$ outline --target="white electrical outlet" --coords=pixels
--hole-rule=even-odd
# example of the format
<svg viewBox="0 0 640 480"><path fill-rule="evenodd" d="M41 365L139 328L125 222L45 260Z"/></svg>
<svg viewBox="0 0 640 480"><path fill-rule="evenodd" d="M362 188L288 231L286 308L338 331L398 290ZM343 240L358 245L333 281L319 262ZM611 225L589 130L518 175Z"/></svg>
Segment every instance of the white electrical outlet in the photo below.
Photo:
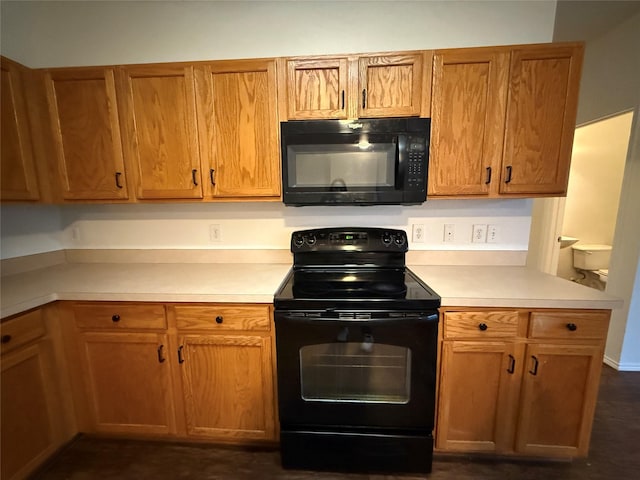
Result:
<svg viewBox="0 0 640 480"><path fill-rule="evenodd" d="M498 243L499 241L499 230L498 226L494 225L488 225L487 228L487 243Z"/></svg>
<svg viewBox="0 0 640 480"><path fill-rule="evenodd" d="M76 242L80 240L80 227L76 226L71 229L71 239Z"/></svg>
<svg viewBox="0 0 640 480"><path fill-rule="evenodd" d="M446 243L453 243L455 239L455 225L453 224L445 224L444 227L443 237L443 241Z"/></svg>
<svg viewBox="0 0 640 480"><path fill-rule="evenodd" d="M472 243L486 243L487 239L487 224L479 224L473 225L472 238Z"/></svg>
<svg viewBox="0 0 640 480"><path fill-rule="evenodd" d="M213 243L217 243L222 242L220 225L218 224L211 224L210 227L210 242Z"/></svg>
<svg viewBox="0 0 640 480"><path fill-rule="evenodd" d="M412 242L415 243L424 243L425 241L425 229L424 224L413 224L412 227Z"/></svg>

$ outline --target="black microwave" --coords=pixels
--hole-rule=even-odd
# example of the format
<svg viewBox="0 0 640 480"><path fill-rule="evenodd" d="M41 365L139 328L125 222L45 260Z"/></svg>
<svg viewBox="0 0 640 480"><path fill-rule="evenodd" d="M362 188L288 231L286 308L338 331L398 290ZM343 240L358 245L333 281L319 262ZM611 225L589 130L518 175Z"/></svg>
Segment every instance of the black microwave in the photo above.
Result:
<svg viewBox="0 0 640 480"><path fill-rule="evenodd" d="M313 205L361 205L394 204L411 205L426 202L430 131L430 118L384 118L382 119L289 121L281 123L281 136L283 200L286 205L298 206Z"/></svg>

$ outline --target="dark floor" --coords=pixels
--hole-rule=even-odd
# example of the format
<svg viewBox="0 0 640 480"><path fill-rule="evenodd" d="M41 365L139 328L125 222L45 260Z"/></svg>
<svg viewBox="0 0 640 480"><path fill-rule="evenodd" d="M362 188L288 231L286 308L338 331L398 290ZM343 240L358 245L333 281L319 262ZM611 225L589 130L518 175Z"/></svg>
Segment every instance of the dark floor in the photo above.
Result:
<svg viewBox="0 0 640 480"><path fill-rule="evenodd" d="M31 478L41 480L87 480L91 479L128 480L151 479L155 480L192 479L273 479L302 480L315 479L390 480L395 478L407 480L426 477L325 473L283 470L280 466L278 452L273 450L228 448L155 442L109 440L80 437ZM581 480L623 480L640 478L640 372L619 372L604 366L594 425L589 459L576 460L570 463L558 462L547 463L479 460L461 457L453 458L437 457L434 461L432 474L427 477L432 480L448 479Z"/></svg>

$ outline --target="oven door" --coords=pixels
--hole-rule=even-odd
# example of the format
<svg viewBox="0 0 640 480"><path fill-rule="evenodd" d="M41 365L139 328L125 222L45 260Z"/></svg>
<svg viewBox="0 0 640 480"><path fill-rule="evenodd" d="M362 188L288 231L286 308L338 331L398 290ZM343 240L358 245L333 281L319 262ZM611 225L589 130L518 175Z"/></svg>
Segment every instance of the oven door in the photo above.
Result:
<svg viewBox="0 0 640 480"><path fill-rule="evenodd" d="M278 371L278 391L280 422L283 430L302 427L379 428L400 428L410 430L433 430L436 376L437 312L351 313L352 318L334 318L342 315L334 312L325 314L275 311Z"/></svg>

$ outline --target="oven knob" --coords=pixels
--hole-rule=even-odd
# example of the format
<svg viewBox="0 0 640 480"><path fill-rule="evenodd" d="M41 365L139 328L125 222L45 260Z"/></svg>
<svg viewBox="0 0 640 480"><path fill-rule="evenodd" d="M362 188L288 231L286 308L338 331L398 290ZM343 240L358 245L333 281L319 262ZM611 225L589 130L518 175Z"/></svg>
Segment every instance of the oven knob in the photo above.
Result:
<svg viewBox="0 0 640 480"><path fill-rule="evenodd" d="M309 235L311 236L306 237L306 241L308 245L312 246L316 244L316 237L313 235Z"/></svg>
<svg viewBox="0 0 640 480"><path fill-rule="evenodd" d="M295 246L297 247L301 247L304 243L304 238L300 235L294 235L293 240Z"/></svg>
<svg viewBox="0 0 640 480"><path fill-rule="evenodd" d="M392 239L391 235L387 232L384 232L382 238L382 242L386 245L387 245L391 244L392 240Z"/></svg>
<svg viewBox="0 0 640 480"><path fill-rule="evenodd" d="M400 246L404 244L405 243L405 239L404 235L400 235L402 234L399 235L394 238L396 244Z"/></svg>

